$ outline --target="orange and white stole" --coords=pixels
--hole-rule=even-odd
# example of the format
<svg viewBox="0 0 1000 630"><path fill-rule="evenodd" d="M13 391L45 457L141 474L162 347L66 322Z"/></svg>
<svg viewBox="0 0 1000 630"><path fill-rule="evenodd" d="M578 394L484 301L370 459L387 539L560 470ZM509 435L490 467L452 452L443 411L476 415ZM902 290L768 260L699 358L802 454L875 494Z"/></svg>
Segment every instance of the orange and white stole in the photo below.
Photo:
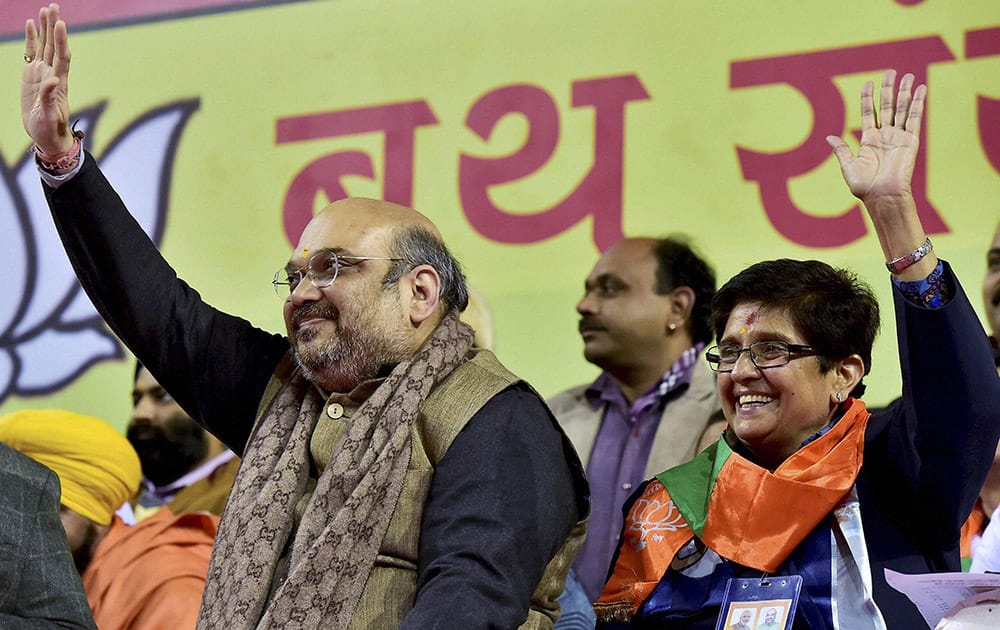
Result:
<svg viewBox="0 0 1000 630"><path fill-rule="evenodd" d="M865 428L870 415L862 401L849 398L844 415L826 433L799 449L772 472L733 452L723 438L690 462L663 472L650 482L632 505L627 516L614 569L595 607L599 620L624 622L632 617L659 582L680 549L695 536L724 559L765 572L775 572L794 549L840 504L852 490L863 460Z"/></svg>

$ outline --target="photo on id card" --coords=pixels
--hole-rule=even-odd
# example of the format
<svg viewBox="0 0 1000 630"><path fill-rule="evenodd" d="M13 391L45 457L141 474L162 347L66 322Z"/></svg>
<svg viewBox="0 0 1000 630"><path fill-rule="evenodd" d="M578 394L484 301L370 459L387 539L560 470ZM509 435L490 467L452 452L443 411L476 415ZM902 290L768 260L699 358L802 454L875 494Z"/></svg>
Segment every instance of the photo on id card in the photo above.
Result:
<svg viewBox="0 0 1000 630"><path fill-rule="evenodd" d="M800 576L766 576L761 578L729 579L715 630L791 630L802 580Z"/></svg>

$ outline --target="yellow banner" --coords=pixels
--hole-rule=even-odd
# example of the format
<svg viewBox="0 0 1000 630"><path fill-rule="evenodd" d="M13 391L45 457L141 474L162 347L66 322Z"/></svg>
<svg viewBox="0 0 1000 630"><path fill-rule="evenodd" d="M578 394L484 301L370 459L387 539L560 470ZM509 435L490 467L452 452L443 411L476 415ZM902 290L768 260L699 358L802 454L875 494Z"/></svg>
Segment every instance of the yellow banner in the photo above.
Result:
<svg viewBox="0 0 1000 630"><path fill-rule="evenodd" d="M102 24L83 0L63 2L73 56L69 93L89 149L176 270L211 303L275 332L284 328L269 281L312 211L343 195L381 197L413 206L432 217L494 313L497 354L546 396L594 378L598 371L583 360L574 306L598 253L622 236L687 234L715 267L721 282L753 261L777 257L818 258L859 271L881 294L886 310L867 398L872 405L897 397L900 386L887 274L868 219L846 190L824 138L828 133L851 137L861 124L857 98L863 83L889 68L914 72L930 91L914 190L937 253L952 262L978 308L987 248L1000 215L1000 5L993 0L805 3L618 1L484 2L340 1L277 3L204 2L229 8L125 17ZM9 31L0 47L9 104L0 120L0 155L5 176L0 208L7 289L0 302L0 411L56 406L94 415L123 427L131 408L132 363L77 290L50 224L13 95L21 73L22 41Z"/></svg>

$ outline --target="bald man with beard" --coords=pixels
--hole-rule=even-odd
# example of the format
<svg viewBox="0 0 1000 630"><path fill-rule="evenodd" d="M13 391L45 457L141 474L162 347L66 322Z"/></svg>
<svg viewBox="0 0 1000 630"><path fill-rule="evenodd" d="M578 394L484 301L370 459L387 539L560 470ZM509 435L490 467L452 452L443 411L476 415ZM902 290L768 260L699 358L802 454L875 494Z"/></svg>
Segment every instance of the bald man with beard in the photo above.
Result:
<svg viewBox="0 0 1000 630"><path fill-rule="evenodd" d="M25 66L22 78L22 119L32 140L55 224L83 286L103 318L181 406L243 459L216 541L199 623L202 628L552 628L568 566L584 535L588 490L575 452L536 391L505 369L491 352L473 350L473 331L457 319L469 300L464 276L430 219L412 209L382 201L352 198L333 203L308 222L293 252L272 279L282 303L287 336L269 333L213 308L176 275L132 217L69 126L67 86L70 58L65 25L53 3L26 25Z"/></svg>

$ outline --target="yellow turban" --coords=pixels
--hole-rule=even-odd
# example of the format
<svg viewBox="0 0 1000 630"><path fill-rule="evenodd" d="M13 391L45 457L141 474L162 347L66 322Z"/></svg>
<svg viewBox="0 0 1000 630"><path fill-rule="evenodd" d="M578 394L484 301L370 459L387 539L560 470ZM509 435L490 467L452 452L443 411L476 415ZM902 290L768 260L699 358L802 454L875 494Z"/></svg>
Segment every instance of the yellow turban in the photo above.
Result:
<svg viewBox="0 0 1000 630"><path fill-rule="evenodd" d="M115 511L136 493L141 481L141 467L137 454L124 436L105 422L96 418L61 410L24 410L0 417L0 441L5 443L51 469L58 475L61 485L61 505L100 525L109 525Z"/></svg>

